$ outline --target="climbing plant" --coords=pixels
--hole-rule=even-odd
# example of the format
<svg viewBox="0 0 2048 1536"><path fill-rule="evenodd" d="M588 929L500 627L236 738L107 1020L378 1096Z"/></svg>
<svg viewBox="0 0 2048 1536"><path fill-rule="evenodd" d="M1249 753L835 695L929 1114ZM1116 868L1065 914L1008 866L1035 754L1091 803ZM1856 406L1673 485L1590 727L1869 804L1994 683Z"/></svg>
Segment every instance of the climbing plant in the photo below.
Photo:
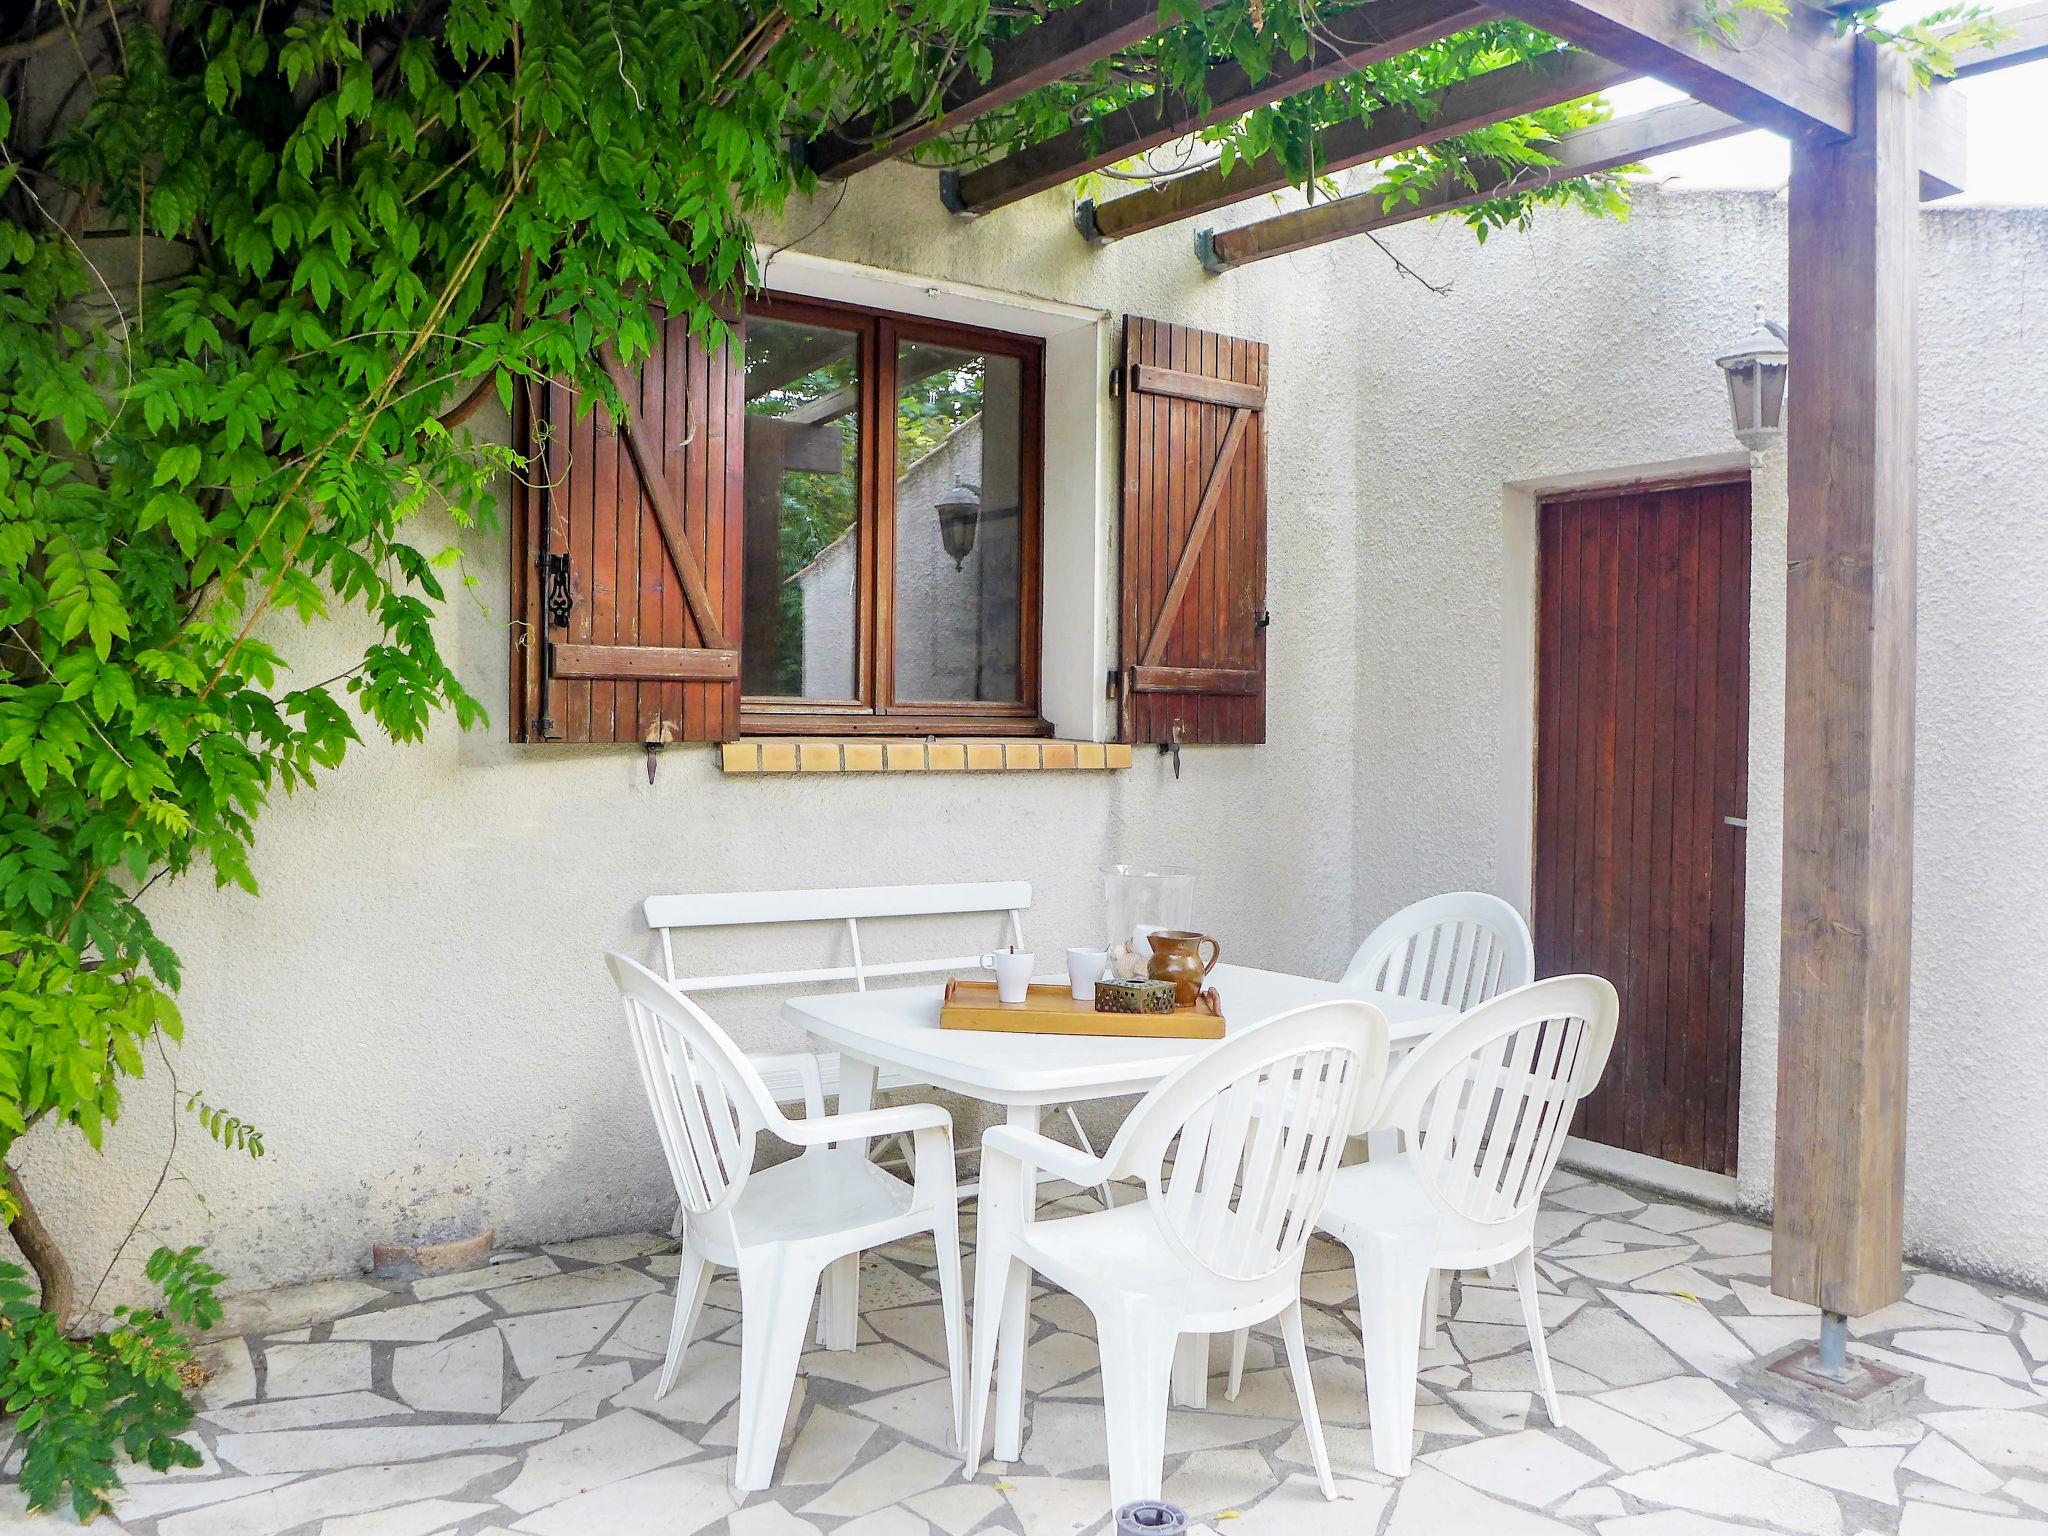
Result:
<svg viewBox="0 0 2048 1536"><path fill-rule="evenodd" d="M309 791L368 731L411 743L444 714L466 729L486 716L439 648L435 615L469 577L427 528L484 525L506 480L528 472L520 453L469 425L487 401L515 411L527 386L550 376L617 407L602 359L647 352L657 305L716 341L726 295L754 275L753 222L811 187L785 136L935 95L957 71L987 72L990 42L1036 14L962 0L27 0L0 17L0 1169L0 1207L36 1278L0 1267L0 1388L25 1437L30 1498L96 1510L118 1478L118 1456L179 1460L186 1331L211 1321L213 1274L194 1251L159 1249L145 1268L166 1301L77 1337L81 1297L52 1213L38 1210L14 1153L38 1126L98 1148L148 1050L180 1037L178 958L151 927L148 892L194 871L251 892L257 818L274 795ZM1142 89L1197 88L1209 62L1235 56L1256 70L1307 46L1326 11L1231 0L1207 10L1167 0L1163 37L1080 81L1055 84L932 150L954 160L998 153ZM1316 125L1551 44L1526 28L1499 22L1211 135L1224 155L1279 149L1312 178ZM296 632L343 619L368 638L333 676L301 671ZM261 1153L260 1107L177 1098L224 1147ZM1597 107L1487 131L1508 157ZM1603 182L1557 195L1615 206ZM1446 151L1403 163L1457 175Z"/></svg>

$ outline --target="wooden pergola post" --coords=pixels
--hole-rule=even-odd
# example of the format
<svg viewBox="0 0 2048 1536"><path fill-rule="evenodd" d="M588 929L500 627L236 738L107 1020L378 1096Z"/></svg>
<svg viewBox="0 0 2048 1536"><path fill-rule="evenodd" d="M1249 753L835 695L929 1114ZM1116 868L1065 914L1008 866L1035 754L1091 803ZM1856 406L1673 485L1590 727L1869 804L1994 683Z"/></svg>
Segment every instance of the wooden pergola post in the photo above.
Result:
<svg viewBox="0 0 2048 1536"><path fill-rule="evenodd" d="M1854 134L1843 140L1794 142L1789 215L1789 553L1781 1004L1772 1290L1824 1309L1823 1347L1840 1344L1840 1319L1872 1312L1900 1296L1907 1090L1913 819L1917 420L1915 322L1919 193L1915 104L1905 63L1868 40L1857 43Z"/></svg>

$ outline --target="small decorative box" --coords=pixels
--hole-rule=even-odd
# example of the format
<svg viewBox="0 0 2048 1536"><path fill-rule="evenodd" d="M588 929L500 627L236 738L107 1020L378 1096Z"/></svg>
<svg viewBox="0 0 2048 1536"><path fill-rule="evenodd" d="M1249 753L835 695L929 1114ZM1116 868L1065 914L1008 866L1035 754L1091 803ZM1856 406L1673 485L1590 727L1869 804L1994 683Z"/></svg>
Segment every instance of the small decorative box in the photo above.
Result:
<svg viewBox="0 0 2048 1536"><path fill-rule="evenodd" d="M1170 981L1140 979L1136 980L1100 980L1095 985L1095 1009L1099 1012L1142 1014L1168 1014L1174 1012L1176 1001L1176 986Z"/></svg>

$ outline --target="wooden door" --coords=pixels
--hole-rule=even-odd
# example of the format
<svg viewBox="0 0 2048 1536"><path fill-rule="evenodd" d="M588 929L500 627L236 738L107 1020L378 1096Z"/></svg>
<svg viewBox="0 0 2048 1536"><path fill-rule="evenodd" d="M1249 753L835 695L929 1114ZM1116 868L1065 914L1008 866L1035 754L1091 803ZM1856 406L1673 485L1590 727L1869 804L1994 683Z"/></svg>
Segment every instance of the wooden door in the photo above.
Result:
<svg viewBox="0 0 2048 1536"><path fill-rule="evenodd" d="M1621 996L1621 1031L1602 1082L1580 1110L1574 1133L1599 1142L1709 1171L1733 1173L1737 1149L1747 784L1750 506L1745 480L1591 492L1546 500L1539 506L1537 751L1533 919L1538 975L1589 971L1611 979Z"/></svg>

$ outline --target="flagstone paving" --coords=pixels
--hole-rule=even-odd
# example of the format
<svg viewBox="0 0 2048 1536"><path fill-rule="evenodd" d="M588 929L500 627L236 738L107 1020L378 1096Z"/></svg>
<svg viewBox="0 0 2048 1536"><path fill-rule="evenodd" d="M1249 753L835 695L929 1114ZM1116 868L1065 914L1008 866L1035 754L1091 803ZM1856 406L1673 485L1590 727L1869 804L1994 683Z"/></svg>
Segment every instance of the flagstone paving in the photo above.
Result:
<svg viewBox="0 0 2048 1536"><path fill-rule="evenodd" d="M902 1536L1081 1536L1104 1526L1108 1494L1093 1322L1070 1296L1046 1290L1035 1296L1024 1459L965 1482L953 1447L931 1244L909 1241L864 1259L861 1342L851 1354L807 1353L772 1490L737 1499L728 1487L739 1360L736 1287L716 1283L678 1386L654 1399L677 1261L667 1238L627 1233L500 1255L490 1268L413 1283L339 1280L234 1301L227 1336L207 1345L197 1471L159 1476L138 1469L98 1530L149 1536ZM1762 1530L1804 1536L2048 1536L2048 1301L1915 1269L1902 1302L1855 1324L1851 1349L1922 1372L1928 1384L1905 1416L1868 1432L1842 1429L1750 1397L1738 1383L1744 1364L1816 1329L1813 1312L1769 1293L1767 1229L1560 1172L1542 1214L1544 1305L1568 1429L1544 1413L1512 1294L1481 1272L1459 1278L1422 1363L1415 1470L1398 1484L1372 1470L1351 1284L1343 1252L1319 1242L1308 1259L1306 1331L1340 1497L1325 1503L1315 1485L1275 1337L1254 1335L1241 1397L1170 1414L1164 1493L1187 1507L1201 1536L1456 1536L1725 1536ZM69 1518L24 1515L15 1487L0 1484L0 1536L61 1530ZM1093 1195L1068 1194L1044 1213L1093 1207Z"/></svg>

